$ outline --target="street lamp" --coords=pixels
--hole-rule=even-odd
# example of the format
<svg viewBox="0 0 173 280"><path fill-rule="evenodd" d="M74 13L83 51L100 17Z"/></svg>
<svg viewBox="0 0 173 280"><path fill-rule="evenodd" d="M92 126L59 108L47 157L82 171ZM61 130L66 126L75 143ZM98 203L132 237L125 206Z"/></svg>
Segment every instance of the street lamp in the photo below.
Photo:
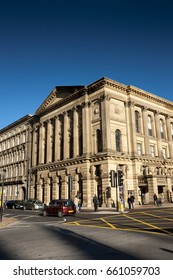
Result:
<svg viewBox="0 0 173 280"><path fill-rule="evenodd" d="M3 168L2 181L2 186L1 191L2 189L1 196L1 207L0 218L0 222L2 222L3 207L3 199L4 185L4 179L6 170L4 169Z"/></svg>

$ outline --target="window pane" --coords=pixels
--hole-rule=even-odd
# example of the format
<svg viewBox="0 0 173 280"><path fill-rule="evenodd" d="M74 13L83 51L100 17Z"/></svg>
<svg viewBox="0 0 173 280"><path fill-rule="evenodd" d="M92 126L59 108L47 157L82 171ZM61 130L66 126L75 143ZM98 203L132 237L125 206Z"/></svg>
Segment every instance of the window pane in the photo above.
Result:
<svg viewBox="0 0 173 280"><path fill-rule="evenodd" d="M116 140L115 138L116 142L116 151L119 152L121 151L121 144L120 146L121 142L120 144L121 139L121 135L120 130L117 129L115 133L115 136Z"/></svg>

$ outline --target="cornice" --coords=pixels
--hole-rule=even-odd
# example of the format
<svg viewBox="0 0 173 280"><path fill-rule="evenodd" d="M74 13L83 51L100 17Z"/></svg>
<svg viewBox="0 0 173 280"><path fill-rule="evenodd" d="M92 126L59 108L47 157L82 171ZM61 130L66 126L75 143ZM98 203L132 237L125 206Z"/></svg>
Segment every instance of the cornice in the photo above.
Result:
<svg viewBox="0 0 173 280"><path fill-rule="evenodd" d="M130 85L128 85L127 88L127 93L128 95L132 95L137 96L145 100L147 100L151 102L152 103L156 103L162 106L163 106L168 109L173 110L173 102L169 101L158 96L143 90L142 90Z"/></svg>
<svg viewBox="0 0 173 280"><path fill-rule="evenodd" d="M97 90L98 90L104 87L107 87L115 90L115 89L121 92L126 94L126 86L120 83L105 77L104 77L99 80L89 85L88 86L88 93L90 94Z"/></svg>

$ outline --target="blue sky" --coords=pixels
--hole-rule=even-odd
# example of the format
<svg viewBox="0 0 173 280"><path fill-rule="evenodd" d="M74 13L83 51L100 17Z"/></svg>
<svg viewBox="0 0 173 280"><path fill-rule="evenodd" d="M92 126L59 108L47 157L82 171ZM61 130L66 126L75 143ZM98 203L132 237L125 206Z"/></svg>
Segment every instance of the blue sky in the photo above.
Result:
<svg viewBox="0 0 173 280"><path fill-rule="evenodd" d="M126 85L130 84L167 99L173 101L172 83L173 71L173 12L171 1L147 1L109 0L105 1L99 0L74 1L68 0L27 0L23 1L17 0L1 0L0 5L0 105L0 129L28 114L33 114L56 85L87 85L104 76L110 78Z"/></svg>

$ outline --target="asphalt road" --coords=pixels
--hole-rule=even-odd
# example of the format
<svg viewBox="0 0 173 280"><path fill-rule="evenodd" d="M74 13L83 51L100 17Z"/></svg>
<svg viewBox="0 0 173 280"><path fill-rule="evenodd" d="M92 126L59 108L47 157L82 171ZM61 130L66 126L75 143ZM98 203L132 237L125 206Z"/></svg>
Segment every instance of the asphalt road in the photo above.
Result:
<svg viewBox="0 0 173 280"><path fill-rule="evenodd" d="M67 221L64 223L62 218L52 217L43 217L39 211L5 210L3 216L10 217L16 217L17 223L5 228L0 229L0 260L6 259L10 260L21 259L56 259L61 260L66 259L73 260L86 259L94 260L103 259L110 260L117 259L121 260L150 259L152 260L173 259L173 208L154 208L156 209L134 210L127 213L118 214L110 212L110 214L102 212L98 213L88 212L83 212L78 214L74 217L66 217Z"/></svg>

